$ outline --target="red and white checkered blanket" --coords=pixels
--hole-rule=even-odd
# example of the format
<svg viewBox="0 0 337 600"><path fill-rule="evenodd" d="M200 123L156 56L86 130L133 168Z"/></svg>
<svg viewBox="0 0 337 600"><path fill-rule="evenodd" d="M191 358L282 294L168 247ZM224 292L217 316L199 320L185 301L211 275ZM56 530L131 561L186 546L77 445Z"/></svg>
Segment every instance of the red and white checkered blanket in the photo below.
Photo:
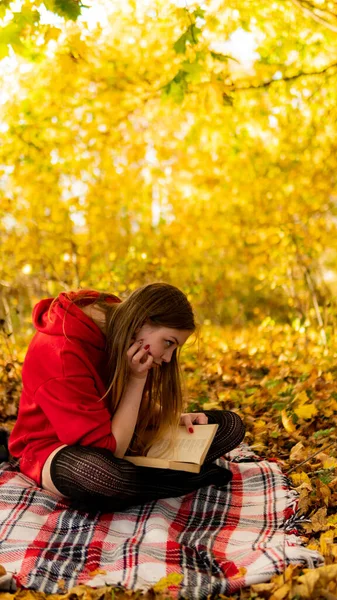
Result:
<svg viewBox="0 0 337 600"><path fill-rule="evenodd" d="M268 581L273 575L283 570L285 557L286 564L298 562L308 566L321 565L322 559L318 553L304 548L296 532L296 494L276 463L260 460L243 443L238 449L215 462L233 471L233 480L225 491L209 486L181 497L155 501L117 513L99 513L94 515L70 509L68 502L58 502L55 495L36 486L32 480L19 473L17 461L11 458L9 462L0 464L0 561L9 575L0 581L0 588L14 590L20 587L35 589L47 593L62 593L81 583L94 587L119 584L131 589L147 589L164 577L177 573L174 584L169 588L173 597L204 599L211 593L229 594L242 587L255 583Z"/></svg>

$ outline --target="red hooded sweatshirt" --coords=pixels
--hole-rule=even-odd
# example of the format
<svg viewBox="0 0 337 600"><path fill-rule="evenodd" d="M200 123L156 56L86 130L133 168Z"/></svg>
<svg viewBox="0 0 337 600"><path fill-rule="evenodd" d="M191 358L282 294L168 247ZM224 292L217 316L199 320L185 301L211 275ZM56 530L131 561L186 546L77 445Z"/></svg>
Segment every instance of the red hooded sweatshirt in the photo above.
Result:
<svg viewBox="0 0 337 600"><path fill-rule="evenodd" d="M20 471L35 481L41 488L41 476L44 463L52 451L63 444L90 446L106 448L114 452L116 448L116 441L111 432L111 416L107 407L107 398L101 399L107 388L107 355L105 350L106 338L95 322L67 298L64 292L59 295L48 318L48 310L54 298L42 299L33 309L33 323L37 331L29 345L22 369L23 388L20 400L18 417L9 439L9 450L12 456L20 459ZM122 302L115 296L111 295L110 302ZM76 292L70 292L72 299L76 296ZM89 291L94 296L99 292Z"/></svg>

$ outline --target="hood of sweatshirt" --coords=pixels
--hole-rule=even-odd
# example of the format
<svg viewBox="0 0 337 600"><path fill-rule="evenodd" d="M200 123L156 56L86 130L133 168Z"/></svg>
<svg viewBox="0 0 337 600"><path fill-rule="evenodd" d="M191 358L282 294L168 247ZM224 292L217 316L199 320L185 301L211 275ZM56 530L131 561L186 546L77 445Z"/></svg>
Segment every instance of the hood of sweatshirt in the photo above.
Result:
<svg viewBox="0 0 337 600"><path fill-rule="evenodd" d="M77 339L88 343L100 350L104 349L106 341L105 335L89 316L84 313L73 301L79 295L75 292L61 292L56 299L54 298L47 298L42 300L35 305L32 315L34 326L38 332L53 336L65 336L71 339ZM79 294L89 293L93 299L81 300L81 307L95 302L95 296L99 296L99 292L91 290L82 290ZM122 302L118 297L111 294L106 299L108 303Z"/></svg>

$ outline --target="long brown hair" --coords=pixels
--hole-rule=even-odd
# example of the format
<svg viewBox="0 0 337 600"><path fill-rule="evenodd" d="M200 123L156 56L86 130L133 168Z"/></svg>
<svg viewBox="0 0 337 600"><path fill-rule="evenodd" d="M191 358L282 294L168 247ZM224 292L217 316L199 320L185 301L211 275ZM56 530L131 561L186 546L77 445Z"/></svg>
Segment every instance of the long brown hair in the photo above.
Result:
<svg viewBox="0 0 337 600"><path fill-rule="evenodd" d="M105 313L106 345L109 377L107 390L102 399L107 396L107 405L112 416L115 412L126 388L130 373L127 357L127 352L140 328L147 322L154 327L164 327L183 330L192 333L197 329L191 305L184 293L171 284L157 282L139 287L124 300L119 302L112 294L88 290L81 290L64 294L75 304L90 304ZM171 429L171 447L174 443L176 430L183 407L185 396L179 362L180 348L174 350L170 362L149 370L144 390L134 434L127 451L145 454L153 442L161 438L164 433ZM159 406L159 415L155 417L155 405ZM111 302L115 298L116 302Z"/></svg>

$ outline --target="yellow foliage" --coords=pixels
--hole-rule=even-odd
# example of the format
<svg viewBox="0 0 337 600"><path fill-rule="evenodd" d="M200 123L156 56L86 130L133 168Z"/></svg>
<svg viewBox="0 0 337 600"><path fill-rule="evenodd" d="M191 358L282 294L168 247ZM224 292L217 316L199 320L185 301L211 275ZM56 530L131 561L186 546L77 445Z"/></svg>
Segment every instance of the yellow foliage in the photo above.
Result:
<svg viewBox="0 0 337 600"><path fill-rule="evenodd" d="M219 410L219 404L216 400L216 402L207 402L202 404L203 409L208 410Z"/></svg>
<svg viewBox="0 0 337 600"><path fill-rule="evenodd" d="M303 472L297 473L292 473L290 476L290 478L295 488L296 487L297 487L303 483L309 484L310 486L310 480L306 472L301 471Z"/></svg>
<svg viewBox="0 0 337 600"><path fill-rule="evenodd" d="M291 589L289 584L287 583L286 583L281 586L281 587L274 591L274 593L270 596L270 600L282 600L286 598L287 597L290 590Z"/></svg>
<svg viewBox="0 0 337 600"><path fill-rule="evenodd" d="M315 569L305 570L305 574L297 578L297 583L293 586L292 593L293 596L298 595L304 599L311 600L314 596L318 595L319 590L327 587L331 582L335 582L337 578L337 563L325 566Z"/></svg>
<svg viewBox="0 0 337 600"><path fill-rule="evenodd" d="M324 556L330 554L331 550L331 545L333 544L334 536L336 535L336 531L333 531L329 530L320 534L320 550L321 552Z"/></svg>
<svg viewBox="0 0 337 600"><path fill-rule="evenodd" d="M294 413L299 417L303 419L310 419L317 414L318 411L316 406L313 404L303 404L298 407L294 409Z"/></svg>
<svg viewBox="0 0 337 600"><path fill-rule="evenodd" d="M299 442L294 446L293 446L290 452L290 457L289 457L291 461L301 462L307 459L308 457L308 452L309 454L307 447L306 449L302 443L303 442Z"/></svg>
<svg viewBox="0 0 337 600"><path fill-rule="evenodd" d="M299 402L299 404L304 404L309 401L309 399L306 393L306 391L303 391L301 392L295 396L295 401Z"/></svg>
<svg viewBox="0 0 337 600"><path fill-rule="evenodd" d="M265 430L267 426L266 421L265 421L262 419L257 419L256 421L255 419L253 425L255 429L261 430Z"/></svg>
<svg viewBox="0 0 337 600"><path fill-rule="evenodd" d="M281 417L282 419L282 423L285 429L288 433L294 433L296 430L296 428L294 424L291 419L287 415L286 410L282 410Z"/></svg>
<svg viewBox="0 0 337 600"><path fill-rule="evenodd" d="M181 583L183 579L183 575L178 573L170 573L169 575L160 579L153 587L154 591L158 592L165 591L168 587L172 585L175 586L179 586Z"/></svg>
<svg viewBox="0 0 337 600"><path fill-rule="evenodd" d="M327 512L327 508L325 507L321 507L323 508L319 508L312 516L311 518L311 522L312 523L307 526L308 530L311 530L315 532L322 531L329 529L329 525L327 523L327 518L326 520Z"/></svg>
<svg viewBox="0 0 337 600"><path fill-rule="evenodd" d="M337 458L333 457L328 457L323 463L323 467L324 469L337 468Z"/></svg>

